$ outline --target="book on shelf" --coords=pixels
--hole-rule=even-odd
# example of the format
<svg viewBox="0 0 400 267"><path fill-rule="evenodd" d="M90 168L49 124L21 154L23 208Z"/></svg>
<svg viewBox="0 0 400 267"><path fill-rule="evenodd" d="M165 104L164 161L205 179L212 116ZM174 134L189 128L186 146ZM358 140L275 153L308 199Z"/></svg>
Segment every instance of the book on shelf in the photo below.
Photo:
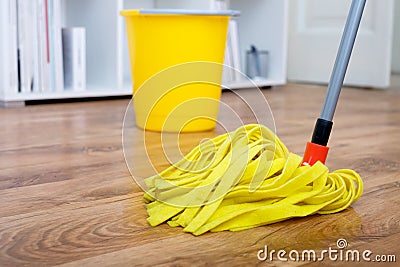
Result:
<svg viewBox="0 0 400 267"><path fill-rule="evenodd" d="M33 82L35 83L34 88L36 87L35 92L50 92L50 61L49 46L48 23L48 4L47 0L38 0L37 3L36 32L37 36L36 40L37 44L37 51L34 52L37 53L38 76L38 80Z"/></svg>
<svg viewBox="0 0 400 267"><path fill-rule="evenodd" d="M239 39L238 28L238 24L237 19L233 18L231 18L229 22L229 37L231 46L232 62L232 68L234 68L235 69L234 74L233 81L237 81L240 80L240 76L238 72L236 72L241 70L240 55Z"/></svg>
<svg viewBox="0 0 400 267"><path fill-rule="evenodd" d="M2 90L0 90L4 94L14 94L18 93L18 89L17 52L17 4L16 0L1 0L0 3L0 68L0 85Z"/></svg>
<svg viewBox="0 0 400 267"><path fill-rule="evenodd" d="M225 50L224 65L229 67L224 67L222 80L224 84L241 80L241 76L239 72L237 72L241 70L240 56L239 41L237 21L235 18L231 18L229 22L228 29L227 42Z"/></svg>
<svg viewBox="0 0 400 267"><path fill-rule="evenodd" d="M232 51L230 37L230 33L228 29L228 32L225 50L224 59L224 65L222 75L222 82L224 85L234 80L234 71L232 68Z"/></svg>
<svg viewBox="0 0 400 267"><path fill-rule="evenodd" d="M62 39L61 11L61 0L49 0L48 4L49 16L48 30L49 34L49 43L50 63L50 67L51 87L52 91L60 92L64 90L63 60Z"/></svg>
<svg viewBox="0 0 400 267"><path fill-rule="evenodd" d="M1 80L7 84L5 93L17 93L28 94L33 92L37 93L46 92L63 91L64 84L63 79L63 68L61 26L61 0L36 0L32 1L22 0L2 0L0 5L1 11L1 23L0 27L2 51L1 52L3 61L1 70L2 74L5 78Z"/></svg>
<svg viewBox="0 0 400 267"><path fill-rule="evenodd" d="M38 31L39 23L38 19L39 13L39 8L36 0L32 6L31 14L32 18L32 45L33 53L32 51L33 57L33 84L32 89L31 87L32 92L39 92L41 91L39 77L40 77L40 73L39 58L40 57L39 50L39 38L38 34L39 30Z"/></svg>
<svg viewBox="0 0 400 267"><path fill-rule="evenodd" d="M231 18L229 21L227 39L225 51L224 62L224 67L222 77L222 84L228 84L237 81L241 80L242 75L237 71L241 71L240 54L239 40L238 27L238 23L236 18ZM230 0L209 0L211 10L226 10L230 8Z"/></svg>
<svg viewBox="0 0 400 267"><path fill-rule="evenodd" d="M39 92L58 92L64 90L63 67L62 49L61 24L61 0L37 0L36 33L37 38L35 39L37 46L37 62L36 64L38 73L37 82L36 81L37 87L32 91Z"/></svg>
<svg viewBox="0 0 400 267"><path fill-rule="evenodd" d="M71 28L63 28L62 31L63 57L64 80L65 90L82 91L86 90L86 35L85 28L81 27L73 27Z"/></svg>

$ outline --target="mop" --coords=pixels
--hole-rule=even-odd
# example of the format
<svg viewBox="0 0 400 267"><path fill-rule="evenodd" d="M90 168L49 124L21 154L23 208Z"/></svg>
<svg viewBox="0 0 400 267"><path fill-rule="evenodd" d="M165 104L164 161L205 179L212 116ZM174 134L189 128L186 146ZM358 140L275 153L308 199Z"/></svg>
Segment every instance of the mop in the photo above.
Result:
<svg viewBox="0 0 400 267"><path fill-rule="evenodd" d="M182 226L184 231L198 236L208 231L215 232L227 230L237 231L274 223L296 217L302 217L314 214L329 214L339 212L347 208L359 198L363 191L363 183L359 175L354 170L346 169L329 172L325 162L329 148L327 146L332 127L332 120L359 26L366 0L353 0L350 9L329 84L327 93L321 114L316 123L311 142L308 142L303 157L293 154L269 128L259 124L244 125L232 132L221 135L201 143L179 161L157 175L145 179L147 187L144 198L149 216L147 220L153 227L166 222L173 227Z"/></svg>

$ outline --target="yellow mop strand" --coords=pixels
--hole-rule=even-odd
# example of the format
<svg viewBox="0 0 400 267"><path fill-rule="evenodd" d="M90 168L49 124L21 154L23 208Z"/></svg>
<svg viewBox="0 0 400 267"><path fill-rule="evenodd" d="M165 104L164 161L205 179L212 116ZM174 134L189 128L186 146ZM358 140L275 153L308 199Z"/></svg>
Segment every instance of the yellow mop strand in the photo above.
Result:
<svg viewBox="0 0 400 267"><path fill-rule="evenodd" d="M237 231L277 222L291 218L307 216L313 214L328 214L338 212L347 208L361 196L363 189L362 179L355 171L347 169L339 170L330 173L325 165L319 162L311 166L301 166L302 157L289 152L287 148L271 130L259 124L251 124L240 127L233 132L218 136L198 145L181 160L157 175L145 179L148 191L143 195L149 216L147 220L153 226L166 222L171 226L182 226L184 231L196 235L200 235L208 231L214 232L226 230Z"/></svg>

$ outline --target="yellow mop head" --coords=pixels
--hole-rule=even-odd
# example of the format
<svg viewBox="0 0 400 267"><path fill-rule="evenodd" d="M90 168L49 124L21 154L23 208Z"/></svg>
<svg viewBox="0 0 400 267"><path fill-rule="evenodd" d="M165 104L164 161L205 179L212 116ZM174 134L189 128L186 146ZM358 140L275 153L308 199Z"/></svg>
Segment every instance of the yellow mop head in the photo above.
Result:
<svg viewBox="0 0 400 267"><path fill-rule="evenodd" d="M329 214L344 210L361 196L363 189L362 179L355 171L347 169L339 170L329 173L328 168L319 161L312 166L301 166L302 157L289 152L287 148L271 130L259 124L244 125L233 132L221 135L200 144L177 163L155 176L146 178L147 191L144 196L149 216L148 221L153 227L166 221L170 226L182 226L184 231L196 235L200 235L208 231L214 232L226 230L237 231L277 222L295 217L301 217L313 214Z"/></svg>

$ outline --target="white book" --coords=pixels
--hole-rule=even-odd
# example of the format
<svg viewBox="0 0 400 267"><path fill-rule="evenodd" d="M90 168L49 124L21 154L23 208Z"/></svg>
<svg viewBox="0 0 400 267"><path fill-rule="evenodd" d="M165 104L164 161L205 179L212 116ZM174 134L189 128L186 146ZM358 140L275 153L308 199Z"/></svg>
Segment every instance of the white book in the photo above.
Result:
<svg viewBox="0 0 400 267"><path fill-rule="evenodd" d="M85 28L81 27L75 27L71 28L63 28L62 31L63 62L64 70L64 84L65 90L82 91L86 90L86 35Z"/></svg>
<svg viewBox="0 0 400 267"><path fill-rule="evenodd" d="M6 96L4 95L14 94L18 93L17 50L17 0L1 0L0 3L0 73L0 95Z"/></svg>
<svg viewBox="0 0 400 267"><path fill-rule="evenodd" d="M62 27L62 22L61 13L62 15L61 6L61 0L53 0L54 2L54 7L53 5L54 11L54 50L55 48L54 62L56 78L56 91L64 91L64 71L62 44L62 37L61 33Z"/></svg>
<svg viewBox="0 0 400 267"><path fill-rule="evenodd" d="M36 0L32 2L32 23L31 27L32 35L32 44L33 62L33 86L32 91L36 93L37 93L41 92L40 73L39 73L41 68L39 63L40 61L39 40L39 24L38 19L39 13L39 8L38 1Z"/></svg>
<svg viewBox="0 0 400 267"><path fill-rule="evenodd" d="M47 29L49 37L50 61L50 71L51 91L56 91L61 92L64 88L63 73L62 50L61 22L61 4L60 0L48 0L48 22Z"/></svg>
<svg viewBox="0 0 400 267"><path fill-rule="evenodd" d="M239 38L237 21L235 18L231 18L229 22L229 36L231 48L232 58L232 64L231 66L238 71L234 71L235 74L233 78L236 81L240 80L241 75L240 74L236 72L241 70L240 55Z"/></svg>
<svg viewBox="0 0 400 267"><path fill-rule="evenodd" d="M33 37L31 25L33 20L32 13L32 1L19 0L17 1L18 33L18 48L19 70L19 79L20 87L19 89L21 93L29 93L32 91L33 83L33 42L32 37Z"/></svg>
<svg viewBox="0 0 400 267"><path fill-rule="evenodd" d="M231 43L229 35L229 30L228 32L226 44L224 58L224 65L222 75L222 84L225 85L233 81L234 79L234 75L232 67L232 58Z"/></svg>
<svg viewBox="0 0 400 267"><path fill-rule="evenodd" d="M49 43L48 20L48 10L47 8L48 0L37 0L37 31L38 49L39 81L39 88L40 92L50 92L51 87L50 74L50 52Z"/></svg>
<svg viewBox="0 0 400 267"><path fill-rule="evenodd" d="M240 80L242 76L240 73L241 70L240 57L239 40L237 22L235 18L231 18L229 22L228 29L227 42L225 52L224 64L231 68L225 67L223 73L223 82L226 83L232 82Z"/></svg>
<svg viewBox="0 0 400 267"><path fill-rule="evenodd" d="M50 73L50 91L55 91L56 86L55 83L55 74L54 55L55 57L54 48L54 21L53 6L54 0L47 0L47 21L46 28L48 36L49 53Z"/></svg>

